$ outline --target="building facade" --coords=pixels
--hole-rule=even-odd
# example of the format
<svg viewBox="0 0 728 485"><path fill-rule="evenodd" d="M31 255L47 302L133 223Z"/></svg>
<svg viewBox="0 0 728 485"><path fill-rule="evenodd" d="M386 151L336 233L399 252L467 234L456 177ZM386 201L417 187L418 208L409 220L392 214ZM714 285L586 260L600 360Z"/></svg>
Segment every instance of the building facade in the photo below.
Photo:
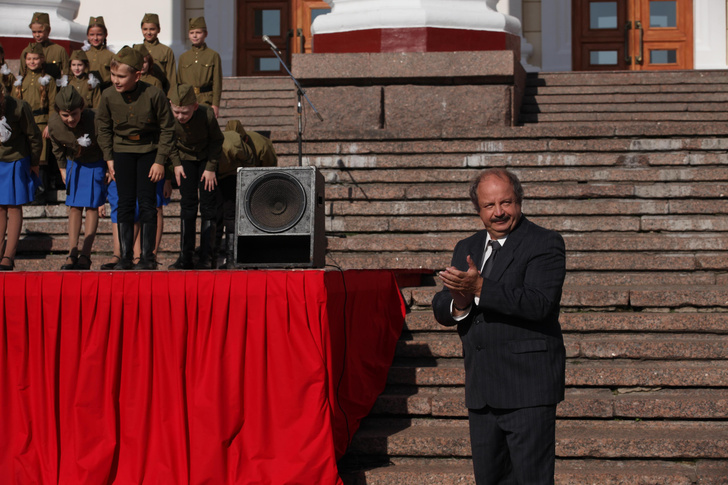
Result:
<svg viewBox="0 0 728 485"><path fill-rule="evenodd" d="M726 49L726 0L451 0L446 3L452 6L447 14L430 12L432 3L419 0L389 0L377 3L378 13L364 18L370 28L392 28L397 10L422 13L421 25L436 25L442 20L460 25L475 24L473 29L510 31L513 24L496 27L473 21L473 12L496 11L517 20L522 62L528 71L545 71L649 69L728 69ZM50 13L52 29L51 38L66 45L78 46L84 39L89 16L103 16L109 31L109 44L112 49L141 41L140 20L145 12L152 11L159 14L162 25L160 40L172 47L178 56L188 48L186 34L188 18L205 15L209 30L208 45L221 53L225 76L241 76L283 74L277 60L261 37L266 34L277 45L284 61L290 61L292 54L316 52L312 32L316 32L317 24L332 23L321 16L352 8L355 3L372 3L359 0L162 0L151 3L141 0L114 2L95 0L28 0L22 4L0 0L0 38L10 59L31 39L28 23L34 11ZM408 15L405 27L416 26L418 15ZM361 28L342 24L341 29Z"/></svg>

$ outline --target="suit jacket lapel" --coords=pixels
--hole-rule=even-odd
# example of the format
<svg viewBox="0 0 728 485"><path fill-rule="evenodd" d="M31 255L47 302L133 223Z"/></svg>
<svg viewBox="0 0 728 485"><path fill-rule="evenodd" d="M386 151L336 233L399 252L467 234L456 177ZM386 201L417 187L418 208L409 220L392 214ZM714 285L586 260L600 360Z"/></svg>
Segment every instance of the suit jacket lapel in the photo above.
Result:
<svg viewBox="0 0 728 485"><path fill-rule="evenodd" d="M499 250L498 255L494 263L492 271L490 274L489 279L496 281L500 280L501 277L513 260L518 249L522 242L526 239L530 226L530 222L521 214L521 219L515 230L509 234L505 245Z"/></svg>
<svg viewBox="0 0 728 485"><path fill-rule="evenodd" d="M487 230L482 230L477 233L477 237L473 238L473 245L470 249L470 255L473 261L476 265L478 269L482 268L484 254L485 244L487 237Z"/></svg>

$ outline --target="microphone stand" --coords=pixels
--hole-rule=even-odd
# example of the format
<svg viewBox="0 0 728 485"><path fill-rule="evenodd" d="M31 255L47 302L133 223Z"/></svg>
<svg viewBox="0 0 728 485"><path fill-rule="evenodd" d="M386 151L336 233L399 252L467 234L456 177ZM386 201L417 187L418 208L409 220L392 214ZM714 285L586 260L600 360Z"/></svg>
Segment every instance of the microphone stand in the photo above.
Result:
<svg viewBox="0 0 728 485"><path fill-rule="evenodd" d="M263 39L268 43L270 48L296 86L297 92L297 106L298 128L297 138L298 146L298 165L303 167L302 156L302 134L303 130L302 113L302 97L306 100L313 110L318 119L323 123L324 119L306 95L305 92L301 86L279 54L275 45L268 37Z"/></svg>

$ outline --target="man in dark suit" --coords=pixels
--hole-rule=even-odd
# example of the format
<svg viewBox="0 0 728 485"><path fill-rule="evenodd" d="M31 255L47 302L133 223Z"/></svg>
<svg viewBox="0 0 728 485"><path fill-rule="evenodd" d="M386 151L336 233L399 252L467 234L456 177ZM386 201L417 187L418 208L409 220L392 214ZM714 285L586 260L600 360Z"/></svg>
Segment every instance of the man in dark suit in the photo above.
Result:
<svg viewBox="0 0 728 485"><path fill-rule="evenodd" d="M481 173L471 185L470 197L486 229L460 241L456 246L450 267L439 273L445 288L435 295L432 304L436 320L447 327L456 325L462 341L466 375L466 405L468 409L474 469L477 484L554 484L556 406L564 397L565 352L559 321L560 302L565 274L565 247L562 237L527 220L521 213L523 191L517 176L503 169L488 169Z"/></svg>

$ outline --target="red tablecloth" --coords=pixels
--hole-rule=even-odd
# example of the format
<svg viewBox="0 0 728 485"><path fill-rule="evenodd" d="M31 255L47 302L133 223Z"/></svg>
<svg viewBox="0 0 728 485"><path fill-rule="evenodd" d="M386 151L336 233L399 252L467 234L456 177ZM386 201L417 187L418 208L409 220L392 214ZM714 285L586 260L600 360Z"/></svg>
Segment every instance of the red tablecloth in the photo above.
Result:
<svg viewBox="0 0 728 485"><path fill-rule="evenodd" d="M1 275L2 307L0 314L0 481L4 484L306 484L341 484L335 464L384 385L404 319L404 306L392 274L384 271L306 271L13 273Z"/></svg>

